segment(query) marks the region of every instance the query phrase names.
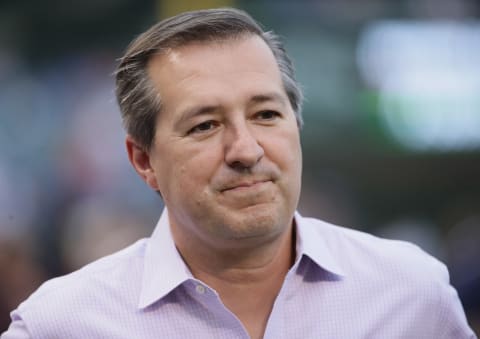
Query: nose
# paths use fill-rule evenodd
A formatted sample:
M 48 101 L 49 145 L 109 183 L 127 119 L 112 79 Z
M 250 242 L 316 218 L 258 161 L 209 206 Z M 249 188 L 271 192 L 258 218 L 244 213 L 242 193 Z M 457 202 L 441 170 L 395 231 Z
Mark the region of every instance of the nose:
M 232 168 L 238 170 L 244 170 L 252 167 L 260 161 L 264 154 L 264 150 L 254 134 L 251 132 L 246 124 L 242 124 L 242 126 L 236 126 L 226 133 L 225 140 L 226 138 L 225 147 L 225 162 Z

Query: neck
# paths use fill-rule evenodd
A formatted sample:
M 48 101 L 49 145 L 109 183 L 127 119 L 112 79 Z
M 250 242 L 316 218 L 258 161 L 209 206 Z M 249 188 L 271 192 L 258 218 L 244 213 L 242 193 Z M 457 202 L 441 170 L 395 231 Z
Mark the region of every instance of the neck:
M 194 276 L 216 290 L 225 306 L 240 319 L 252 338 L 262 337 L 275 299 L 281 288 L 286 275 L 295 260 L 295 234 L 293 224 L 285 232 L 271 241 L 260 245 L 243 248 L 229 249 L 222 250 L 207 248 L 197 245 L 184 246 L 177 242 L 178 249 Z
M 282 279 L 292 265 L 295 258 L 295 238 L 293 225 L 286 229 L 283 233 L 268 241 L 251 243 L 243 247 L 226 246 L 221 248 L 209 246 L 202 246 L 201 242 L 197 240 L 189 241 L 180 241 L 186 239 L 179 239 L 174 235 L 176 244 L 179 251 L 194 276 L 208 284 L 208 280 L 215 280 L 224 281 L 229 284 L 233 283 L 238 284 L 250 284 L 256 281 L 262 281 L 273 274 L 283 274 Z

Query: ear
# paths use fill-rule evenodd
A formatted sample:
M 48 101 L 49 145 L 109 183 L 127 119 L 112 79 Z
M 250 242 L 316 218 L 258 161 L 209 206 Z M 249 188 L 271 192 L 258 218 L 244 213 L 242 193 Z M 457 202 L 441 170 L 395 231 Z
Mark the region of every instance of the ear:
M 150 187 L 156 191 L 159 191 L 159 186 L 155 174 L 155 170 L 151 164 L 151 158 L 149 153 L 129 135 L 127 135 L 126 140 L 126 147 L 128 155 L 129 160 L 132 165 L 136 171 L 140 176 Z

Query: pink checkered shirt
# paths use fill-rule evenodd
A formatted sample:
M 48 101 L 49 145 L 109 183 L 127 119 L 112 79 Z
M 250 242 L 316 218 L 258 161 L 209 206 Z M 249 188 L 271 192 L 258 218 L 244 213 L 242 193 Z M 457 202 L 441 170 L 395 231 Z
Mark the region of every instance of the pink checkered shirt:
M 455 290 L 449 283 L 448 272 L 443 264 L 409 243 L 382 239 L 357 231 L 332 225 L 318 220 L 301 217 L 297 212 L 295 216 L 297 231 L 297 259 L 287 275 L 269 318 L 264 338 L 274 339 L 289 338 L 313 339 L 332 338 L 420 338 L 450 339 L 476 338 L 466 321 L 465 315 Z M 97 261 L 71 274 L 47 281 L 12 313 L 12 323 L 9 330 L 2 335 L 1 339 L 37 338 L 59 339 L 134 338 L 249 338 L 248 334 L 237 317 L 225 307 L 215 290 L 193 277 L 177 251 L 170 233 L 167 213 L 165 210 L 151 238 L 141 240 L 121 251 Z

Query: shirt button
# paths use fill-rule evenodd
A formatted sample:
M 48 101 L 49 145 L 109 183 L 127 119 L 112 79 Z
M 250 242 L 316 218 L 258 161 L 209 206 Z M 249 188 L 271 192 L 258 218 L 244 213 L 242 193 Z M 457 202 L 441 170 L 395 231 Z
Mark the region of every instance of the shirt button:
M 205 287 L 202 285 L 197 285 L 196 288 L 196 292 L 199 294 L 204 294 L 205 292 Z

